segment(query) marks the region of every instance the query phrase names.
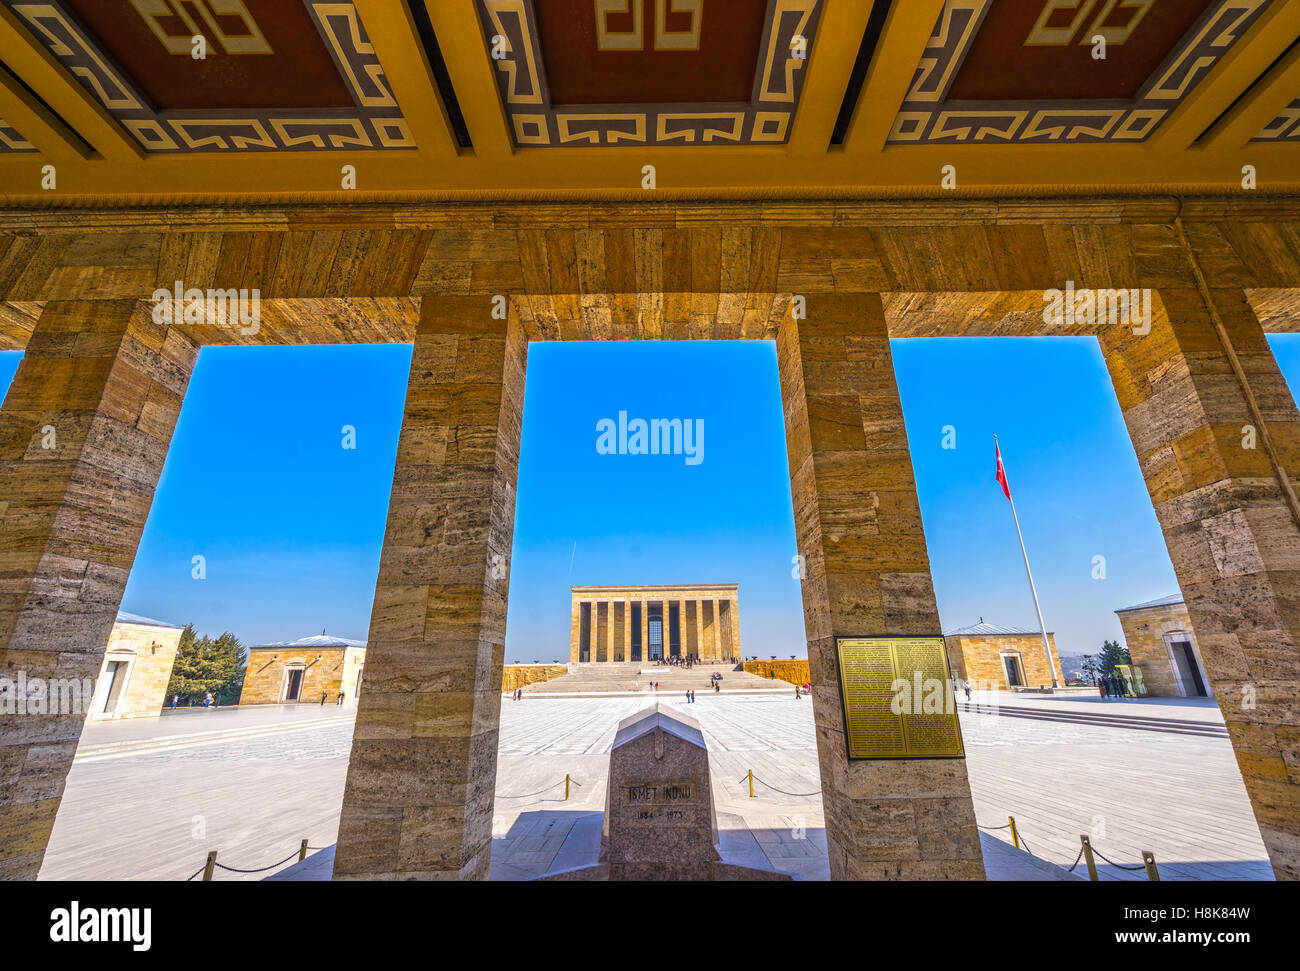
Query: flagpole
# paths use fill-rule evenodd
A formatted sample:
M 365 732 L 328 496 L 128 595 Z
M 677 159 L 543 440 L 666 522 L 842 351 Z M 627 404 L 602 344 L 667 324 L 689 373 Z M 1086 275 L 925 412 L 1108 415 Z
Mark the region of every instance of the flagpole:
M 1020 546 L 1028 580 L 1030 586 L 1044 647 L 1053 689 L 1059 686 L 1056 675 L 1056 670 L 1052 662 L 1052 656 L 1045 625 L 1020 526 L 1013 499 L 1010 493 L 1009 484 L 1006 489 Z M 995 450 L 997 447 L 997 437 L 995 433 Z M 1005 462 L 1002 468 L 1005 472 Z

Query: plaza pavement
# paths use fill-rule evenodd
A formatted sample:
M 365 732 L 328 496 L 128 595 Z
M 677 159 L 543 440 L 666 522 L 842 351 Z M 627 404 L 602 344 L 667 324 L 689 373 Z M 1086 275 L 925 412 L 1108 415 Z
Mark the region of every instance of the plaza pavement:
M 972 791 L 990 879 L 1061 879 L 1078 854 L 1080 833 L 1117 864 L 1137 866 L 1144 848 L 1154 851 L 1163 879 L 1272 879 L 1272 875 L 1217 707 L 1212 702 L 1168 699 L 1112 703 L 1089 697 L 977 696 L 961 715 Z M 294 855 L 302 838 L 318 849 L 304 865 L 279 867 L 283 878 L 321 879 L 329 877 L 355 709 L 302 705 L 168 714 L 159 719 L 87 724 L 42 870 L 41 879 L 185 879 L 201 868 L 208 849 L 218 850 L 218 863 L 255 870 Z M 796 701 L 792 694 L 714 695 L 700 691 L 696 704 L 669 697 L 527 697 L 522 702 L 503 698 L 492 868 L 493 879 L 520 879 L 591 862 L 598 850 L 609 749 L 618 720 L 660 700 L 699 719 L 708 745 L 724 859 L 821 880 L 828 874 L 810 698 Z M 1006 816 L 1013 815 L 1035 859 L 1010 848 Z M 1125 871 L 1098 860 L 1102 879 L 1146 879 L 1143 871 Z M 268 875 L 218 871 L 217 879 L 260 879 Z M 748 798 L 747 772 L 753 769 L 756 799 Z M 563 800 L 565 773 L 573 780 L 569 802 Z

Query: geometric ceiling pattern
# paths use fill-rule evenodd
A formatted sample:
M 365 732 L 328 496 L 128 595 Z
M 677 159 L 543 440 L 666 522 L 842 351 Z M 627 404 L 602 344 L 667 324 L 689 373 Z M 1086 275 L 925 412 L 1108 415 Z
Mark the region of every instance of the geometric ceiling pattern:
M 634 196 L 655 186 L 708 199 L 720 194 L 829 197 L 899 190 L 905 195 L 974 187 L 1020 193 L 1028 187 L 1106 187 L 1106 191 L 1241 192 L 1246 169 L 1257 171 L 1259 189 L 1300 191 L 1300 0 L 0 0 L 0 195 L 56 206 L 61 198 L 315 194 L 350 190 L 487 196 L 603 192 Z M 43 175 L 46 162 L 56 162 L 58 180 Z
M 899 112 L 889 139 L 891 144 L 1109 142 L 1143 142 L 1189 97 L 1274 0 L 998 0 L 950 0 L 939 18 L 914 81 Z M 1102 47 L 1097 38 L 1104 40 L 1105 59 L 1094 56 Z
M 352 2 L 297 0 L 1 0 L 91 96 L 149 152 L 308 151 L 347 149 L 411 149 L 416 147 Z M 198 58 L 195 38 L 202 39 Z
M 519 147 L 634 145 L 782 144 L 787 141 L 803 84 L 806 55 L 815 38 L 821 0 L 707 0 L 647 0 L 477 0 L 486 56 L 492 58 L 515 146 Z

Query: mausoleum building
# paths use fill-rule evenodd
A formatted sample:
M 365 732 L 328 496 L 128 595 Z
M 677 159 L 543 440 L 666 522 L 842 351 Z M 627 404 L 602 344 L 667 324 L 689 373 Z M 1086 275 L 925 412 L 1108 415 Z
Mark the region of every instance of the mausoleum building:
M 1181 593 L 1116 610 L 1133 665 L 1140 669 L 1147 695 L 1181 697 L 1213 697 L 1212 691 L 1187 607 Z
M 570 662 L 648 662 L 676 657 L 712 661 L 741 657 L 737 583 L 704 585 L 572 586 Z
M 246 675 L 239 703 L 243 705 L 307 702 L 319 703 L 323 691 L 328 702 L 336 702 L 340 691 L 344 692 L 345 702 L 356 699 L 361 690 L 366 654 L 366 642 L 328 635 L 323 631 L 319 634 L 290 641 L 278 642 L 250 648 Z
M 88 716 L 95 720 L 155 717 L 161 713 L 183 629 L 178 626 L 118 610 L 108 641 Z
M 1049 631 L 1047 638 L 1051 652 L 1051 666 L 1049 670 L 1041 631 L 990 624 L 981 621 L 977 624 L 951 630 L 944 633 L 951 669 L 954 674 L 976 687 L 1004 690 L 1049 687 L 1064 684 L 1054 634 Z

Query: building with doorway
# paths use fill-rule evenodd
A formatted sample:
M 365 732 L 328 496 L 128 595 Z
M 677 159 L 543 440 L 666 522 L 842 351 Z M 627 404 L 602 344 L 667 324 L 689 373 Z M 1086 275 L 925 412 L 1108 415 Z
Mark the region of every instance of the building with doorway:
M 119 611 L 110 634 L 88 717 L 97 720 L 155 717 L 161 713 L 182 633 L 183 627 Z
M 737 583 L 703 585 L 571 586 L 570 662 L 649 662 L 675 657 L 689 657 L 709 662 L 741 657 Z
M 982 621 L 977 624 L 948 631 L 944 635 L 950 666 L 954 674 L 975 686 L 986 687 L 994 686 L 999 690 L 1051 687 L 1055 678 L 1057 685 L 1064 684 L 1053 632 L 1046 634 L 1051 652 L 1051 670 L 1044 652 L 1043 635 L 1038 631 L 989 624 Z
M 1192 630 L 1190 614 L 1181 594 L 1174 594 L 1163 598 L 1116 610 L 1133 665 L 1139 668 L 1148 695 L 1182 697 L 1214 697 L 1196 638 Z
M 247 668 L 239 705 L 289 703 L 320 703 L 323 692 L 328 703 L 337 702 L 341 690 L 346 704 L 355 701 L 362 688 L 367 642 L 328 635 L 323 634 L 249 648 Z

